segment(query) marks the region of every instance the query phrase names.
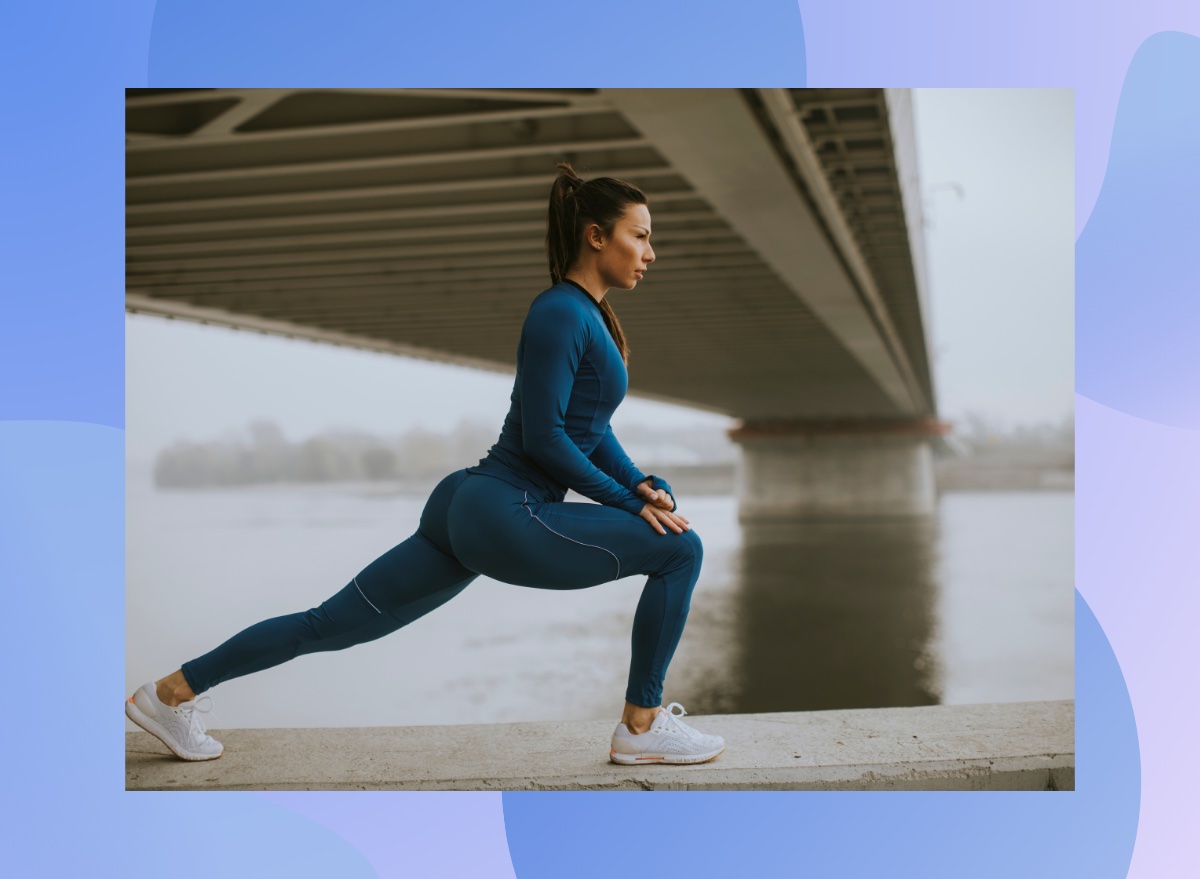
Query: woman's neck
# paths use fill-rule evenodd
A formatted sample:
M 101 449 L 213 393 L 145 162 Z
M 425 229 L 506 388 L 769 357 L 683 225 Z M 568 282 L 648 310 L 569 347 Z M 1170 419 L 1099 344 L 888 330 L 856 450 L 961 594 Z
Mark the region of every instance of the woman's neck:
M 603 285 L 597 275 L 584 269 L 578 267 L 571 269 L 563 279 L 572 281 L 585 289 L 592 298 L 599 302 L 603 300 L 608 290 Z

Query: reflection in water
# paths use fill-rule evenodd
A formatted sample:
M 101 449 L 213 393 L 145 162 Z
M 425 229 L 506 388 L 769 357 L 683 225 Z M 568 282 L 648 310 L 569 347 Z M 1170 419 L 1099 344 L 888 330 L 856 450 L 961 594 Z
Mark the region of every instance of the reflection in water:
M 742 524 L 742 543 L 734 565 L 737 651 L 735 685 L 704 696 L 713 709 L 742 713 L 937 704 L 939 700 L 938 667 L 930 648 L 934 626 L 937 519 L 922 520 L 818 521 L 807 519 Z

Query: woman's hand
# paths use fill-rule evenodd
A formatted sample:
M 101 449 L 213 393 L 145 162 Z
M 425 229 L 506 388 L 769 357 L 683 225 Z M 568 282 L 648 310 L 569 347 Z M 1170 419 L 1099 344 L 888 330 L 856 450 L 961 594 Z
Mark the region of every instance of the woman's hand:
M 650 523 L 659 533 L 665 535 L 664 525 L 677 533 L 681 533 L 686 530 L 690 530 L 689 520 L 677 513 L 670 512 L 647 503 L 640 512 L 640 516 Z
M 637 485 L 637 492 L 645 501 L 654 506 L 667 511 L 671 511 L 675 506 L 674 500 L 669 493 L 664 490 L 656 490 L 651 487 L 648 481 L 643 481 Z

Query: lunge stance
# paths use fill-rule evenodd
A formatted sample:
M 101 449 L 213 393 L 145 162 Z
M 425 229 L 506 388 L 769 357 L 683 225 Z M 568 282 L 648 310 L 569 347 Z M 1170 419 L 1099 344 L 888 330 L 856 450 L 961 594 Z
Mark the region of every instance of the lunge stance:
M 581 589 L 636 574 L 649 574 L 634 616 L 631 661 L 623 713 L 610 742 L 610 759 L 619 763 L 697 763 L 715 758 L 725 748 L 721 737 L 701 734 L 678 719 L 685 713 L 677 703 L 661 708 L 666 672 L 682 633 L 703 556 L 701 541 L 677 508 L 670 485 L 657 476 L 645 476 L 627 457 L 608 424 L 628 384 L 626 338 L 606 295 L 611 288 L 632 290 L 654 261 L 648 200 L 638 187 L 612 178 L 581 179 L 563 162 L 550 194 L 547 248 L 552 285 L 533 300 L 521 330 L 511 405 L 498 440 L 478 464 L 450 474 L 431 492 L 415 534 L 374 561 L 318 608 L 259 622 L 169 675 L 141 687 L 126 703 L 126 715 L 187 761 L 219 758 L 224 747 L 206 734 L 200 715 L 211 707 L 211 698 L 200 695 L 223 681 L 275 666 L 302 654 L 342 649 L 385 636 L 450 600 L 481 574 L 509 584 L 548 589 Z M 598 503 L 564 503 L 568 487 Z

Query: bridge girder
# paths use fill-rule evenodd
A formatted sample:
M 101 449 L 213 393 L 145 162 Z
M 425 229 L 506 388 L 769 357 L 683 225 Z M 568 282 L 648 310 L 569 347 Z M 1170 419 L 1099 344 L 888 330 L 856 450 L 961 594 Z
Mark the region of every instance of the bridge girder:
M 127 96 L 127 309 L 510 371 L 519 327 L 529 302 L 548 282 L 541 242 L 554 163 L 566 158 L 586 177 L 610 173 L 640 184 L 650 196 L 658 261 L 636 290 L 609 292 L 631 342 L 631 393 L 740 417 L 746 421 L 927 418 L 935 412 L 925 333 L 923 246 L 907 92 L 892 90 L 259 90 L 130 90 Z

